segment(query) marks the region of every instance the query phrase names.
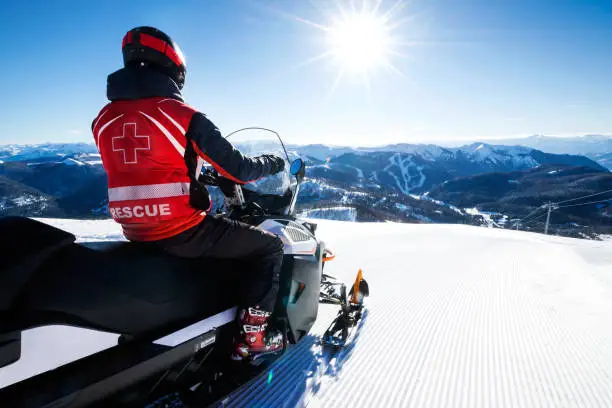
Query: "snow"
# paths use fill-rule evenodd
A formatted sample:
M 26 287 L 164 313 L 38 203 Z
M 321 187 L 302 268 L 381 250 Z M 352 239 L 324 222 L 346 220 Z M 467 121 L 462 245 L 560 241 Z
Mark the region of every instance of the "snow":
M 507 216 L 496 212 L 492 212 L 482 211 L 477 208 L 466 208 L 464 213 L 474 216 L 478 216 L 482 217 L 484 222 L 486 226 L 490 228 L 497 227 L 501 227 L 505 225 L 508 219 Z M 497 220 L 493 219 L 496 218 Z
M 429 196 L 429 192 L 427 192 L 421 195 L 412 194 L 409 194 L 410 197 L 416 200 L 423 200 L 431 202 L 440 206 L 446 207 L 447 208 L 461 215 L 463 215 L 463 211 L 462 211 L 457 207 L 451 204 L 449 204 L 443 201 L 437 200 Z
M 15 206 L 20 207 L 31 205 L 36 203 L 43 202 L 47 200 L 45 197 L 40 197 L 34 196 L 28 195 L 30 196 L 22 196 L 14 198 L 11 200 Z
M 355 166 L 351 166 L 352 168 L 356 170 L 357 174 L 357 178 L 361 180 L 362 179 L 364 179 L 364 175 L 363 171 L 359 168 Z
M 102 164 L 101 155 L 98 153 L 82 153 L 84 154 L 79 154 L 77 158 L 83 163 L 87 164 L 88 165 L 93 165 L 93 166 Z
M 367 197 L 369 194 L 365 192 L 357 191 L 349 191 L 336 187 L 330 185 L 320 179 L 308 178 L 301 184 L 300 191 L 304 194 L 316 197 L 319 199 L 324 199 L 336 196 L 341 196 L 340 201 L 342 203 L 349 203 L 353 198 L 360 197 Z
M 50 143 L 26 145 L 10 145 L 0 146 L 0 157 L 6 161 L 13 161 L 36 160 L 47 158 L 56 158 L 63 157 L 67 155 L 95 153 L 98 153 L 96 145 L 92 143 Z
M 451 150 L 455 152 L 462 152 L 468 156 L 472 161 L 479 162 L 504 163 L 510 164 L 515 168 L 534 168 L 539 164 L 531 155 L 533 149 L 520 146 L 509 146 L 491 145 L 480 143 L 470 145 Z
M 308 156 L 320 160 L 327 160 L 328 158 L 332 158 L 340 156 L 347 153 L 352 153 L 359 154 L 360 150 L 355 148 L 342 146 L 320 145 L 291 145 L 286 147 L 299 152 L 303 156 Z M 363 149 L 366 151 L 368 149 Z
M 83 166 L 86 164 L 82 162 L 71 158 L 69 158 L 64 160 L 60 163 L 62 163 L 69 166 Z
M 418 154 L 424 159 L 428 161 L 434 161 L 443 158 L 451 158 L 453 154 L 450 150 L 436 145 L 415 145 L 413 151 L 413 152 Z
M 413 209 L 410 207 L 406 205 L 399 203 L 395 203 L 395 207 L 399 210 L 407 212 L 412 212 Z
M 39 221 L 47 223 L 61 229 L 63 229 L 73 234 L 77 237 L 77 242 L 107 241 L 126 240 L 123 236 L 121 226 L 112 219 L 104 220 L 84 220 L 62 219 L 40 218 L 33 218 Z
M 354 346 L 333 358 L 323 355 L 310 337 L 272 368 L 274 376 L 269 385 L 264 378 L 230 397 L 226 406 L 275 406 L 282 400 L 283 406 L 340 407 L 568 407 L 612 406 L 612 385 L 608 379 L 612 372 L 612 329 L 608 323 L 612 310 L 612 245 L 551 237 L 519 232 L 450 225 L 350 224 L 320 223 L 319 234 L 336 250 L 337 260 L 326 266 L 326 272 L 350 282 L 358 268 L 363 268 L 373 294 L 368 300 L 368 311 Z M 359 237 L 367 237 L 367 245 L 362 244 Z
M 426 179 L 426 177 L 423 172 L 424 166 L 417 165 L 412 161 L 412 157 L 402 157 L 398 152 L 389 158 L 389 164 L 383 170 L 387 172 L 394 178 L 399 189 L 403 194 L 408 195 L 413 189 L 422 187 Z M 416 169 L 418 180 L 413 181 L 413 177 L 410 173 L 410 169 Z M 400 172 L 400 177 L 393 171 L 395 167 L 399 168 Z
M 379 206 L 387 200 L 387 197 L 382 197 L 373 204 L 372 203 L 372 207 L 377 207 Z
M 349 207 L 337 206 L 339 207 L 318 208 L 305 210 L 301 212 L 300 217 L 306 218 L 319 219 L 333 220 L 355 222 L 357 218 L 357 209 L 353 207 Z
M 433 222 L 431 219 L 416 212 L 414 210 L 412 207 L 399 203 L 395 203 L 395 207 L 399 210 L 404 212 L 411 217 L 420 221 L 427 223 L 431 223 Z
M 321 305 L 319 318 L 308 336 L 272 366 L 268 373 L 239 390 L 225 400 L 226 407 L 261 406 L 360 407 L 612 407 L 612 330 L 612 242 L 579 240 L 508 230 L 452 225 L 381 223 L 353 223 L 313 220 L 318 225 L 317 234 L 336 252 L 336 259 L 326 265 L 325 272 L 351 283 L 360 267 L 370 285 L 371 297 L 367 299 L 367 310 L 353 345 L 333 356 L 320 348 L 315 342 L 336 312 L 333 307 Z M 24 333 L 24 343 L 29 346 L 36 340 L 44 342 L 45 348 L 24 348 L 24 360 L 0 370 L 0 383 L 6 384 L 22 361 L 53 364 L 93 347 L 98 335 L 98 349 L 108 347 L 112 340 L 100 333 L 78 336 L 66 326 L 31 330 Z M 81 236 L 81 240 L 117 238 L 120 234 L 119 226 L 110 221 L 46 220 Z

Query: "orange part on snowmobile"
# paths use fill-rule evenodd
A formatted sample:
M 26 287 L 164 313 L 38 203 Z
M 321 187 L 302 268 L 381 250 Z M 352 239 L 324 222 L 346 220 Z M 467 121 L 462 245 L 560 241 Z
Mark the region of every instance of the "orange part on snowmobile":
M 325 263 L 326 262 L 331 261 L 335 259 L 335 253 L 330 250 L 326 248 L 324 252 L 322 261 Z
M 359 292 L 360 284 L 363 279 L 363 276 L 361 268 L 358 272 L 356 279 L 353 286 L 353 292 L 351 300 L 351 303 L 355 304 L 359 303 L 359 297 L 360 293 Z

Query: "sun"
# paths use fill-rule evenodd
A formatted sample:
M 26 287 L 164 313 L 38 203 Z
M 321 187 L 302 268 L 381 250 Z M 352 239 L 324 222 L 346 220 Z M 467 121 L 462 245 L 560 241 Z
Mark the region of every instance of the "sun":
M 291 15 L 295 20 L 319 30 L 323 35 L 323 52 L 299 64 L 300 66 L 327 60 L 337 71 L 336 77 L 330 90 L 330 96 L 334 93 L 342 79 L 348 76 L 358 77 L 369 92 L 371 88 L 371 78 L 378 73 L 392 73 L 404 77 L 403 73 L 394 65 L 394 59 L 406 57 L 398 50 L 412 44 L 400 38 L 399 29 L 403 28 L 402 32 L 406 33 L 412 18 L 399 16 L 407 6 L 408 0 L 336 0 L 322 2 L 314 8 L 323 15 L 327 24 Z M 313 5 L 319 4 L 314 0 L 308 0 Z M 391 6 L 383 10 L 387 4 Z
M 343 69 L 350 72 L 366 73 L 378 67 L 388 65 L 392 41 L 386 19 L 369 12 L 358 13 L 345 15 L 335 21 L 328 27 L 327 36 L 330 56 Z

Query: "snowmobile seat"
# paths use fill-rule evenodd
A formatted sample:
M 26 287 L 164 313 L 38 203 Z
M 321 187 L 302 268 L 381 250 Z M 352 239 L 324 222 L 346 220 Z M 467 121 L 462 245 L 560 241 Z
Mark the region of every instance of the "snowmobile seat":
M 75 241 L 74 235 L 59 229 L 42 227 L 46 224 L 22 217 L 1 217 L 0 222 L 0 270 L 0 310 L 6 309 L 28 280 L 33 272 L 52 254 L 58 250 L 71 244 Z
M 0 268 L 0 277 L 3 281 L 0 302 L 0 333 L 12 332 L 43 325 L 64 324 L 90 328 L 137 337 L 160 336 L 231 308 L 237 303 L 233 272 L 247 266 L 231 260 L 193 260 L 178 258 L 141 244 L 121 242 L 82 244 L 71 242 L 64 232 L 46 224 L 26 219 L 20 219 L 32 229 L 27 237 L 21 236 L 18 244 L 35 248 L 45 247 L 49 252 L 37 262 L 35 267 L 26 262 L 9 262 L 11 269 Z M 4 286 L 4 281 L 8 275 L 22 279 L 19 285 L 12 284 L 7 290 Z M 56 250 L 51 252 L 52 244 L 45 246 L 38 239 L 52 241 L 51 236 L 58 238 Z M 0 221 L 0 229 L 5 233 L 4 225 Z

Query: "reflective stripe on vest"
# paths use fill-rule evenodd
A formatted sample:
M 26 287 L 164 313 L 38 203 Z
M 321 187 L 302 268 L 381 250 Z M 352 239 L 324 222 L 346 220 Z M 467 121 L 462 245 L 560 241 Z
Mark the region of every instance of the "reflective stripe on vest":
M 154 184 L 148 185 L 130 186 L 110 188 L 108 190 L 109 201 L 112 202 L 117 201 L 140 200 L 175 197 L 189 195 L 190 182 L 178 182 L 176 183 Z

